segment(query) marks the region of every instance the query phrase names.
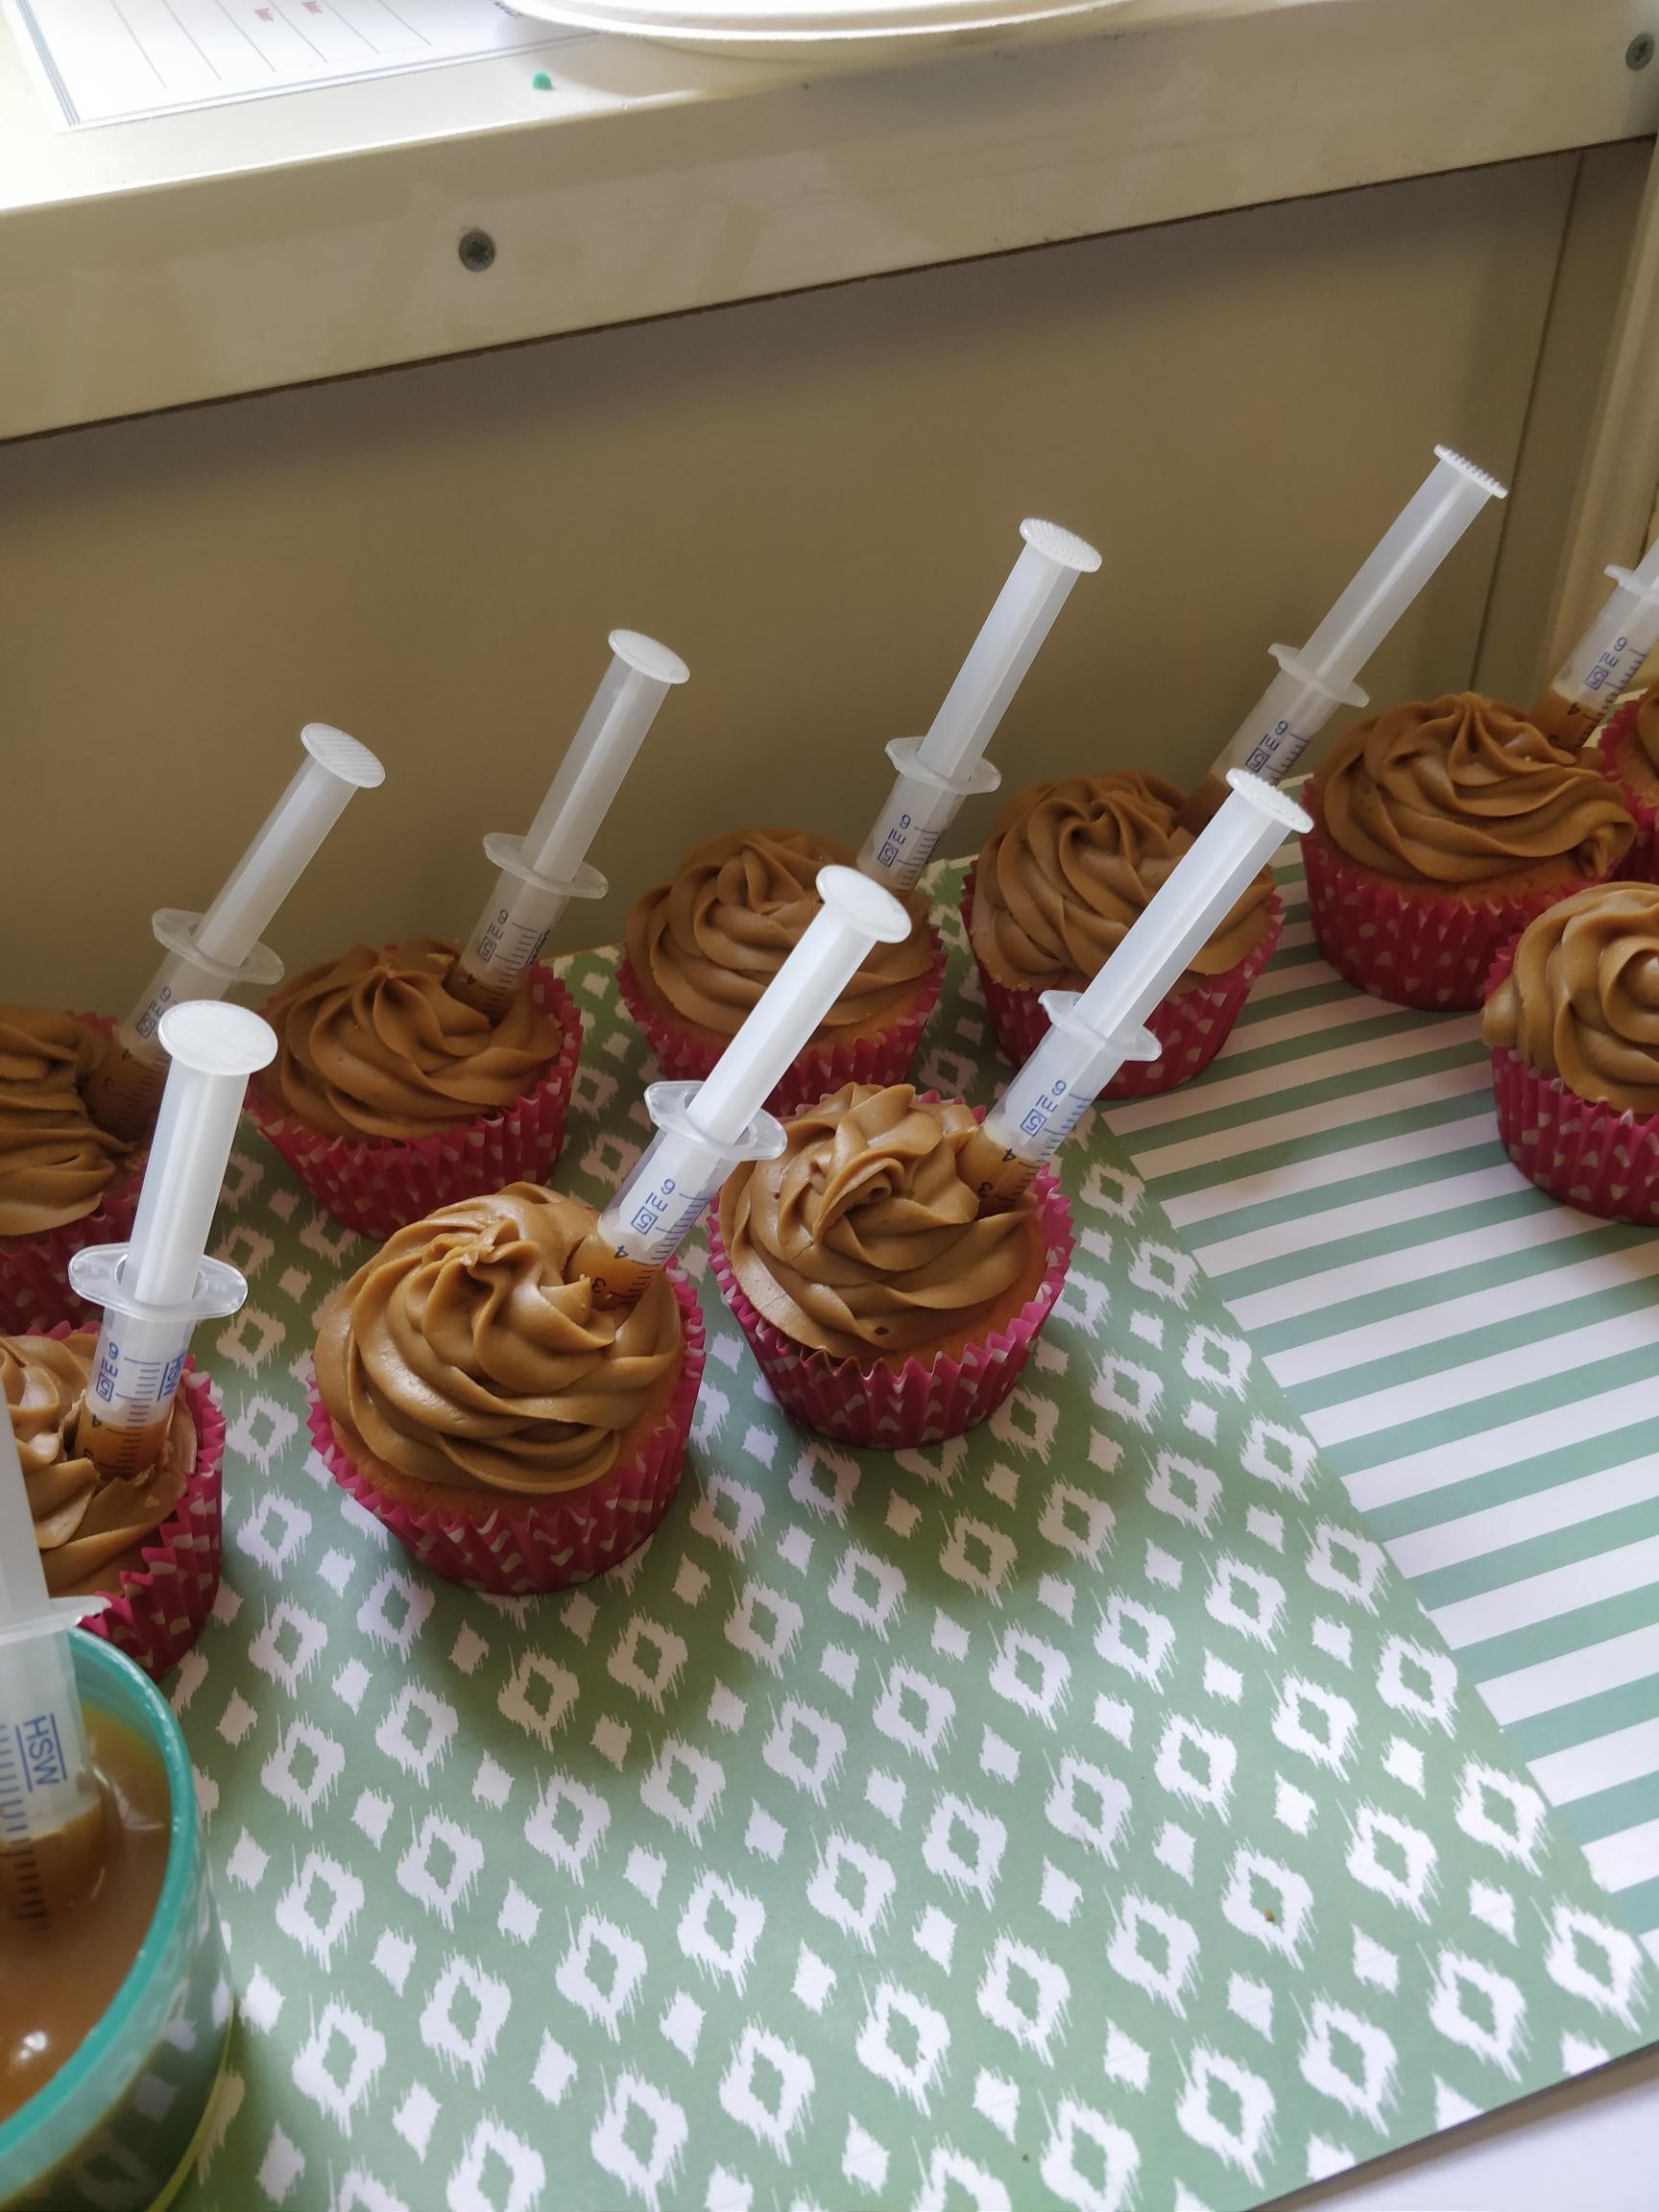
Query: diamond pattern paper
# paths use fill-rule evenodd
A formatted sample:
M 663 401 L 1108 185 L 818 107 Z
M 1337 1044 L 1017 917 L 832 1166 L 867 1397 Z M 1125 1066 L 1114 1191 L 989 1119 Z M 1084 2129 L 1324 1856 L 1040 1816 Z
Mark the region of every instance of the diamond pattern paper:
M 1068 1289 L 1019 1394 L 971 1437 L 896 1457 L 826 1444 L 781 1417 L 703 1270 L 710 1355 L 683 1493 L 650 1548 L 604 1581 L 549 1600 L 492 1600 L 431 1581 L 329 1482 L 303 1431 L 304 1376 L 319 1305 L 368 1248 L 325 1220 L 251 1131 L 233 1166 L 218 1248 L 250 1274 L 248 1308 L 199 1350 L 228 1412 L 226 1589 L 173 1691 L 198 1769 L 241 2007 L 228 2087 L 185 2206 L 448 2212 L 1224 2212 L 1431 2132 L 1653 2036 L 1650 1963 L 1605 1910 L 1585 1867 L 1155 1203 L 1098 1124 L 1063 1157 L 1080 1239 Z M 642 1145 L 644 1052 L 617 1012 L 608 954 L 568 964 L 589 1028 L 560 1183 L 600 1200 Z M 948 877 L 938 889 L 953 961 L 921 1074 L 943 1090 L 988 1097 L 997 1076 L 963 960 Z

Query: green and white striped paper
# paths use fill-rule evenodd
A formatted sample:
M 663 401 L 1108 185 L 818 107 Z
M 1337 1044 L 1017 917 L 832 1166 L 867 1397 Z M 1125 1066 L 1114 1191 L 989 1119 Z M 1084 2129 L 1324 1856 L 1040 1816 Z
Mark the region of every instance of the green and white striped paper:
M 1551 1799 L 1584 1844 L 1594 1874 L 1659 1960 L 1659 1236 L 1601 1221 L 1560 1205 L 1526 1183 L 1498 1143 L 1479 1017 L 1401 1010 L 1354 991 L 1317 954 L 1299 865 L 1292 854 L 1278 869 L 1286 935 L 1224 1052 L 1202 1081 L 1171 1096 L 1114 1109 L 1107 1119 L 1380 1538 Z

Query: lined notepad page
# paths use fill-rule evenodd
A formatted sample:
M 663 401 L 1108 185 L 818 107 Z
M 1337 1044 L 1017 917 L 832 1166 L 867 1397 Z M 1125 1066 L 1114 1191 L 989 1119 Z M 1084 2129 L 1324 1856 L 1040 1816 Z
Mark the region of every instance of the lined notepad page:
M 71 126 L 124 120 L 513 52 L 583 35 L 513 13 L 494 0 L 11 0 L 25 36 Z

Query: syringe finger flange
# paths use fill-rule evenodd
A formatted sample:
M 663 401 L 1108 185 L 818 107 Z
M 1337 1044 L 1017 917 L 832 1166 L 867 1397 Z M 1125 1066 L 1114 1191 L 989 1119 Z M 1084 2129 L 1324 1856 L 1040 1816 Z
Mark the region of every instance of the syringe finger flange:
M 239 1310 L 247 1296 L 247 1281 L 234 1266 L 209 1257 L 201 1261 L 190 1299 L 163 1305 L 136 1299 L 123 1286 L 123 1271 L 131 1247 L 124 1243 L 84 1247 L 70 1257 L 68 1269 L 71 1286 L 86 1301 L 139 1320 L 162 1325 L 192 1324 L 199 1320 L 228 1317 Z
M 595 900 L 605 897 L 610 889 L 608 878 L 596 868 L 584 860 L 569 876 L 557 878 L 540 874 L 524 857 L 522 837 L 507 832 L 490 832 L 482 839 L 485 855 L 502 872 L 518 882 L 551 898 Z
M 231 965 L 201 951 L 197 941 L 204 915 L 187 910 L 160 908 L 152 915 L 152 932 L 166 950 L 190 963 L 203 978 L 228 989 L 243 986 L 269 989 L 279 983 L 285 971 L 283 961 L 267 946 L 257 941 L 243 960 Z M 195 989 L 184 992 L 183 997 L 201 996 Z

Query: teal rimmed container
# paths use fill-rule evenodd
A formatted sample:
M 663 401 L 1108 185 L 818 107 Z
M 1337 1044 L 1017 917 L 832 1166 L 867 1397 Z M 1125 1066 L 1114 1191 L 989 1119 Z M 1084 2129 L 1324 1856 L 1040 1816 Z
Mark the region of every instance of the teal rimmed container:
M 84 1702 L 129 1727 L 155 1750 L 165 1767 L 170 1802 L 170 1838 L 165 1875 L 150 1931 L 113 2002 L 73 2057 L 0 2128 L 0 2212 L 157 2212 L 174 2199 L 199 2147 L 228 2043 L 232 2003 L 187 1750 L 167 1703 L 138 1668 L 107 1643 L 77 1631 L 73 1637 L 77 1681 Z

